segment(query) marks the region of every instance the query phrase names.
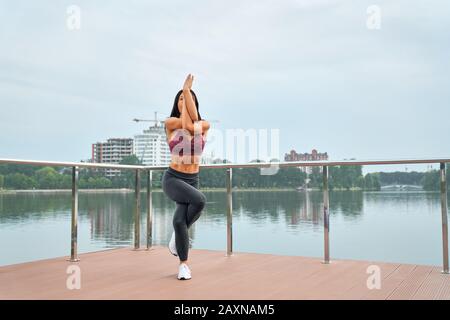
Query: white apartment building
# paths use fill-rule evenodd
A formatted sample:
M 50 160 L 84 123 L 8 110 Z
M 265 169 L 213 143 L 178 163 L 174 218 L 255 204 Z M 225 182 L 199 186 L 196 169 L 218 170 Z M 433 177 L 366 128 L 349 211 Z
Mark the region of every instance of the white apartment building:
M 137 157 L 145 165 L 169 165 L 171 160 L 170 151 L 167 143 L 164 122 L 158 121 L 155 125 L 150 127 L 141 134 L 136 134 L 134 137 L 134 141 L 133 152 Z

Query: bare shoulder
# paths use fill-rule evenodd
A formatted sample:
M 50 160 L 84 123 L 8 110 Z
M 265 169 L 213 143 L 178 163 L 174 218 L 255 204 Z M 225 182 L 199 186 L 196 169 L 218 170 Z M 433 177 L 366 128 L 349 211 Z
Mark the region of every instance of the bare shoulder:
M 202 125 L 202 129 L 205 131 L 209 130 L 210 128 L 210 123 L 206 120 L 200 120 L 200 121 Z

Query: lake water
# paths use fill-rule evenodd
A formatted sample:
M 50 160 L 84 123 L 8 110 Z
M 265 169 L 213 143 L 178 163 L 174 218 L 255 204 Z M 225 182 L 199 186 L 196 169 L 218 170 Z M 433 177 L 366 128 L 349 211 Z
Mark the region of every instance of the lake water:
M 336 191 L 330 193 L 330 257 L 334 258 L 441 265 L 442 260 L 441 218 L 440 199 L 438 192 L 374 192 Z M 248 252 L 323 257 L 323 237 L 322 192 L 272 191 L 233 191 L 233 249 L 237 252 Z M 36 194 L 0 195 L 0 265 L 4 265 L 54 257 L 70 255 L 70 236 L 71 194 Z M 79 199 L 78 253 L 133 245 L 133 221 L 134 193 L 91 194 L 81 193 Z M 226 192 L 205 192 L 208 201 L 202 215 L 190 230 L 193 248 L 220 250 L 226 251 Z M 162 192 L 153 192 L 154 217 L 153 232 L 155 244 L 166 245 L 172 232 L 172 216 L 175 206 Z M 142 197 L 141 245 L 145 245 L 145 193 Z

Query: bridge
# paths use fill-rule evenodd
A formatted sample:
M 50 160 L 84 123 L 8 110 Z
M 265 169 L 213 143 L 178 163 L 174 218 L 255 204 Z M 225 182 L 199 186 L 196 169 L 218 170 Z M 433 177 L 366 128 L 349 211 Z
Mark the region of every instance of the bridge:
M 380 187 L 381 190 L 384 191 L 422 191 L 424 187 L 417 185 L 398 184 L 394 184 L 392 185 L 385 185 Z

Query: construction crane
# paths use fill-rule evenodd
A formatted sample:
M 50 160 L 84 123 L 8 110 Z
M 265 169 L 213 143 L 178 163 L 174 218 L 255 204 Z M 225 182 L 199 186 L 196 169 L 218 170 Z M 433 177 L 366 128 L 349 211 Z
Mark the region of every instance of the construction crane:
M 164 123 L 164 121 L 160 120 L 158 120 L 157 115 L 158 112 L 156 111 L 154 112 L 155 116 L 154 120 L 140 119 L 136 119 L 138 118 L 133 119 L 133 121 L 138 123 L 139 122 L 155 122 L 154 127 L 159 127 L 158 124 L 161 124 L 162 127 Z
M 133 119 L 133 121 L 138 123 L 139 122 L 155 122 L 155 127 L 158 127 L 158 123 L 161 124 L 162 127 L 164 123 L 164 121 L 160 120 L 159 121 L 157 117 L 157 113 L 155 110 L 155 116 L 154 120 L 144 119 L 136 119 L 138 118 Z M 217 123 L 220 121 L 216 120 L 208 120 L 208 122 L 213 123 Z

